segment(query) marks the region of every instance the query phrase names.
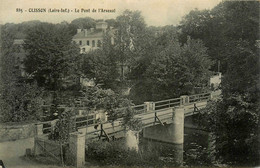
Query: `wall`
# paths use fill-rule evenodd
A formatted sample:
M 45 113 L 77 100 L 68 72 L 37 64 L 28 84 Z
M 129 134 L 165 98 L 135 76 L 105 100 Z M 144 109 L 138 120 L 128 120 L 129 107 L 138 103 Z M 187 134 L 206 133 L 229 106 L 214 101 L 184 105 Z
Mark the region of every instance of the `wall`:
M 211 77 L 210 80 L 210 86 L 214 86 L 212 87 L 216 88 L 220 85 L 222 76 L 221 73 L 218 73 L 218 74 Z
M 34 135 L 35 128 L 35 124 L 30 123 L 30 124 L 12 125 L 0 125 L 0 142 L 16 140 L 21 139 L 30 138 L 28 137 L 33 137 Z
M 102 44 L 103 38 L 104 37 L 83 37 L 85 38 L 81 38 L 73 39 L 73 41 L 75 41 L 78 45 L 80 40 L 81 42 L 82 40 L 82 45 L 81 46 L 87 45 L 87 40 L 89 40 L 89 46 L 92 47 L 93 47 L 92 44 L 92 40 L 96 41 L 95 42 L 95 47 L 97 47 L 98 41 L 99 40 L 100 40 Z

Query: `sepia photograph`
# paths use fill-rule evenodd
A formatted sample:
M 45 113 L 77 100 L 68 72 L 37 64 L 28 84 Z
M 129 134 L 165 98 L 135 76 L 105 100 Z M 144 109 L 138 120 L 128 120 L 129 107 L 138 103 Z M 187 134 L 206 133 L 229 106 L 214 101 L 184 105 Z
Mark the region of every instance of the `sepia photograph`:
M 180 167 L 260 167 L 260 45 L 260 1 L 255 0 L 107 0 L 0 0 L 0 168 L 95 168 L 104 167 L 117 168 L 126 167 L 141 168 L 161 167 L 165 168 Z

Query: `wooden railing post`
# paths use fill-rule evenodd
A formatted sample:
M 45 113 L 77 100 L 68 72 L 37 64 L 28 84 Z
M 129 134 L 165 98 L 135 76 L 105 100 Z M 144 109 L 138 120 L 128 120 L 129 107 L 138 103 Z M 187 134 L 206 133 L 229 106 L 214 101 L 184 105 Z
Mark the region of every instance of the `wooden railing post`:
M 50 123 L 51 123 L 51 132 L 53 133 L 57 122 L 58 120 L 59 119 L 54 119 L 56 120 L 52 120 Z
M 185 95 L 181 96 L 180 97 L 180 106 L 184 105 L 189 104 L 189 96 Z
M 147 110 L 146 109 L 147 113 L 149 111 L 154 111 L 155 109 L 155 103 L 153 102 L 145 102 L 143 103 L 147 105 L 146 106 Z
M 43 124 L 39 123 L 36 123 L 35 126 L 35 136 L 43 135 Z
M 71 153 L 70 160 L 71 158 L 73 162 L 72 164 L 77 167 L 83 167 L 85 164 L 85 133 L 75 132 L 70 134 L 69 143 L 70 155 Z

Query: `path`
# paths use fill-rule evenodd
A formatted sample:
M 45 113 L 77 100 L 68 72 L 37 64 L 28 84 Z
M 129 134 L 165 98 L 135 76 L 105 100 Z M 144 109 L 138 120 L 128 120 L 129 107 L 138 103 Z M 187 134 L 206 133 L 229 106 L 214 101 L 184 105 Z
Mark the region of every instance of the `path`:
M 46 165 L 40 164 L 36 162 L 30 161 L 32 160 L 22 158 L 25 154 L 26 147 L 27 148 L 33 148 L 34 140 L 34 138 L 30 138 L 28 139 L 24 139 L 13 141 L 1 142 L 0 145 L 0 160 L 2 160 L 3 161 L 6 168 L 62 168 L 58 166 Z

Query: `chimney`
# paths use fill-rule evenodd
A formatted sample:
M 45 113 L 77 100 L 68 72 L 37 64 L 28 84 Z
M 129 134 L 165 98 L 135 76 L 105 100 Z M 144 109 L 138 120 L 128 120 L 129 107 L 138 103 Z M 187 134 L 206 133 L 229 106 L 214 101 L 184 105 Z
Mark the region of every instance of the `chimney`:
M 77 29 L 77 33 L 80 33 L 82 30 L 81 29 Z
M 84 36 L 87 37 L 87 29 L 84 29 Z

